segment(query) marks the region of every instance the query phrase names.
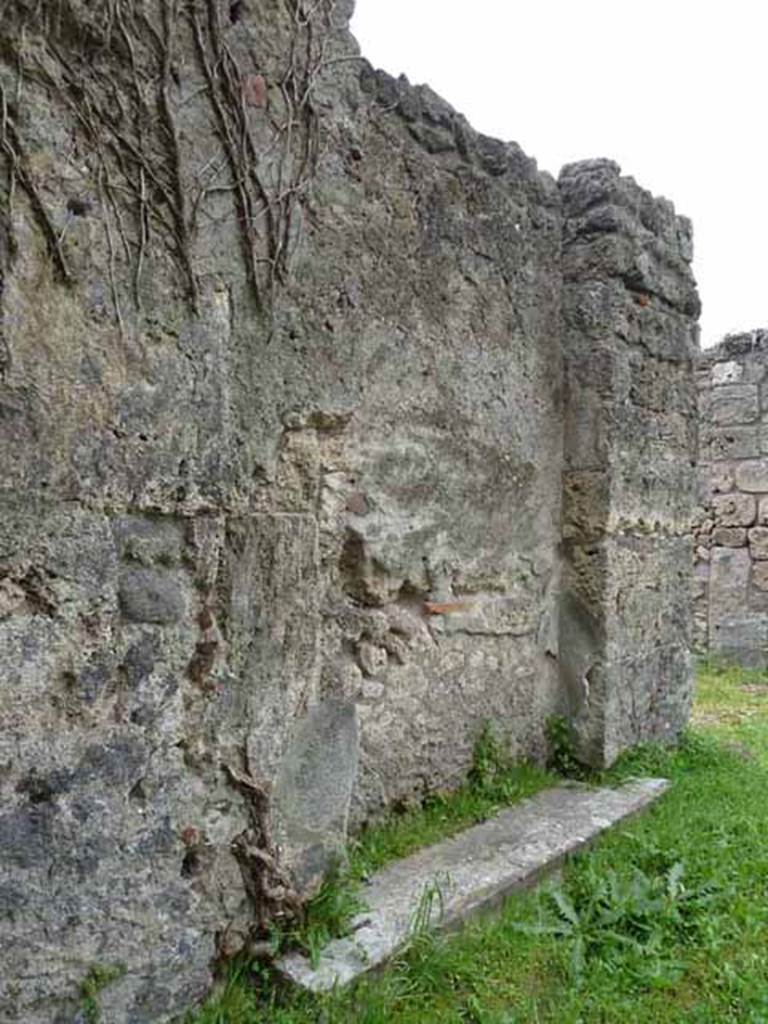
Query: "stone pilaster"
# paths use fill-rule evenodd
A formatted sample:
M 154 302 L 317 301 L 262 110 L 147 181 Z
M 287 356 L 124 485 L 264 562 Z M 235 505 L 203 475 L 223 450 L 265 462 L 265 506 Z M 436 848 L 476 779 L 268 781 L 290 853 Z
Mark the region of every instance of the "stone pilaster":
M 697 349 L 698 299 L 691 273 L 691 225 L 666 200 L 653 198 L 610 161 L 600 160 L 565 166 L 559 182 L 564 204 L 564 348 L 566 371 L 564 494 L 565 577 L 560 618 L 560 658 L 583 758 L 595 764 L 610 763 L 622 748 L 644 740 L 673 738 L 685 724 L 690 705 L 690 522 L 695 493 L 694 359 Z

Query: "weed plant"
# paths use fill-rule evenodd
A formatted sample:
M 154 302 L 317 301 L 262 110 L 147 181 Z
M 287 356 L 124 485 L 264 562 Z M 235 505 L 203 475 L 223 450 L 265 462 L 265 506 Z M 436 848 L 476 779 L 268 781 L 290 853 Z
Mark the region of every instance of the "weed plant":
M 700 670 L 693 726 L 677 747 L 644 746 L 628 754 L 594 781 L 608 784 L 643 775 L 670 777 L 672 789 L 643 816 L 613 831 L 565 866 L 561 880 L 509 899 L 502 912 L 483 917 L 449 938 L 421 931 L 385 973 L 321 998 L 283 992 L 265 969 L 231 980 L 191 1021 L 195 1024 L 408 1024 L 473 1022 L 482 1024 L 608 1024 L 629 1019 L 635 1024 L 758 1024 L 768 1023 L 768 676 L 710 664 Z M 470 783 L 454 797 L 446 796 L 362 836 L 351 856 L 351 873 L 375 870 L 381 863 L 492 812 L 504 792 L 524 791 L 531 781 L 506 782 L 491 735 L 479 746 Z
M 554 776 L 530 764 L 517 764 L 510 756 L 496 730 L 486 722 L 474 745 L 472 763 L 465 786 L 448 794 L 431 794 L 421 803 L 395 813 L 363 831 L 350 841 L 348 862 L 333 865 L 318 892 L 306 905 L 301 918 L 273 932 L 271 945 L 275 955 L 288 949 L 299 949 L 308 955 L 313 963 L 317 963 L 321 951 L 330 940 L 348 934 L 356 916 L 365 911 L 364 884 L 367 878 L 386 864 L 491 816 L 503 807 L 533 794 L 556 781 Z

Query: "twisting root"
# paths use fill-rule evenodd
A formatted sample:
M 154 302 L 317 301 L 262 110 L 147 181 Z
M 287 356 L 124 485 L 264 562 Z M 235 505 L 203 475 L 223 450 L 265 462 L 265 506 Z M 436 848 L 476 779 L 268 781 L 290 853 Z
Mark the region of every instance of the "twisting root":
M 245 886 L 256 915 L 256 932 L 263 934 L 269 923 L 279 918 L 294 917 L 301 911 L 301 900 L 287 875 L 280 866 L 278 849 L 272 837 L 269 824 L 269 796 L 267 790 L 249 775 L 225 764 L 224 768 L 232 781 L 243 793 L 248 803 L 251 827 L 240 834 L 233 840 L 232 850 L 240 865 Z

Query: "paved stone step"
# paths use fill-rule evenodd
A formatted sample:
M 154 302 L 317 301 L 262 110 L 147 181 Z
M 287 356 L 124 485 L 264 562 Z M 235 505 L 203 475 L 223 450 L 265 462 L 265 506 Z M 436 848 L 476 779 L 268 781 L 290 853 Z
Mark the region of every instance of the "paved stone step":
M 447 928 L 501 902 L 509 892 L 528 885 L 611 826 L 646 807 L 664 793 L 669 783 L 662 779 L 642 779 L 611 789 L 572 784 L 556 787 L 501 812 L 496 817 L 390 865 L 374 876 L 362 894 L 368 909 L 355 918 L 350 936 L 329 943 L 315 968 L 303 954 L 289 954 L 277 961 L 277 969 L 287 980 L 316 993 L 344 985 L 385 962 L 404 945 L 417 927 Z

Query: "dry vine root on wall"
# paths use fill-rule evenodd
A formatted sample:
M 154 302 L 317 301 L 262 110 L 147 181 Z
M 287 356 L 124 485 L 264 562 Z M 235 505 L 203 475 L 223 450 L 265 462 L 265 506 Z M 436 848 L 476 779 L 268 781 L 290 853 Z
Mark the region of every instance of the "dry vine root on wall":
M 26 194 L 33 214 L 45 238 L 59 280 L 65 284 L 72 284 L 72 278 L 65 259 L 60 239 L 34 181 L 21 143 L 12 112 L 12 106 L 2 82 L 0 82 L 0 150 L 6 158 L 8 173 L 8 213 L 11 223 L 14 196 L 17 183 Z
M 232 783 L 243 793 L 249 808 L 251 827 L 236 837 L 233 842 L 233 852 L 240 865 L 244 884 L 255 913 L 255 933 L 260 936 L 267 934 L 270 925 L 281 919 L 292 919 L 300 914 L 301 898 L 280 866 L 279 851 L 272 837 L 269 824 L 270 816 L 269 798 L 267 790 L 246 773 L 225 765 L 226 770 Z
M 303 203 L 317 166 L 320 122 L 312 99 L 318 75 L 327 64 L 330 20 L 336 0 L 282 0 L 284 36 L 276 53 L 258 53 L 260 42 L 242 4 L 223 0 L 106 0 L 94 6 L 63 0 L 45 3 L 7 2 L 0 7 L 0 51 L 17 76 L 14 98 L 2 91 L 2 149 L 11 182 L 24 190 L 46 241 L 59 279 L 71 284 L 63 237 L 25 161 L 22 136 L 29 86 L 42 86 L 69 111 L 89 158 L 104 220 L 115 317 L 121 322 L 118 262 L 130 267 L 132 302 L 141 310 L 143 286 L 150 259 L 165 251 L 171 256 L 191 305 L 197 310 L 204 253 L 198 252 L 201 218 L 213 215 L 208 207 L 228 194 L 235 210 L 248 278 L 259 308 L 271 307 L 277 286 L 286 281 Z M 206 138 L 190 139 L 190 122 Z M 194 122 L 182 107 L 194 106 Z

